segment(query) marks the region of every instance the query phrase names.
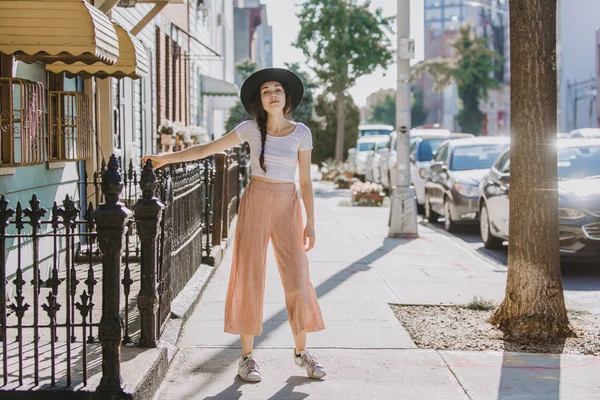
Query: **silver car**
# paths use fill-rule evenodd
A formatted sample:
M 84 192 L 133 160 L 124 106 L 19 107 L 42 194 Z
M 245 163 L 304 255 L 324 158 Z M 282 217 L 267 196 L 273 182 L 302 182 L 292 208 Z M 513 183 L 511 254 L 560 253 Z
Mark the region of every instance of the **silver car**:
M 447 140 L 452 140 L 462 138 L 470 138 L 475 137 L 471 134 L 459 133 L 454 133 L 449 135 L 445 134 L 441 134 L 423 135 L 416 138 L 411 146 L 410 159 L 410 172 L 411 182 L 415 189 L 418 207 L 420 212 L 424 212 L 425 198 L 425 185 L 426 179 L 429 174 L 429 168 L 434 158 L 442 144 Z
M 372 180 L 372 160 L 376 149 L 380 149 L 386 146 L 390 139 L 390 135 L 374 135 L 370 136 L 365 136 L 358 139 L 356 147 L 353 153 L 353 163 L 355 167 L 355 174 L 362 180 Z

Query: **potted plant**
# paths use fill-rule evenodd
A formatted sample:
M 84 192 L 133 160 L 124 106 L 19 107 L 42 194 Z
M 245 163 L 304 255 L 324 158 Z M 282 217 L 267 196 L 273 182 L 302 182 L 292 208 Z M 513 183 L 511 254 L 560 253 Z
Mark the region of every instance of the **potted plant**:
M 385 196 L 382 185 L 370 182 L 363 182 L 357 181 L 352 184 L 351 188 L 352 192 L 352 205 L 359 205 L 363 204 L 370 205 L 375 205 L 379 206 L 383 204 L 383 200 Z
M 349 189 L 352 182 L 347 176 L 343 174 L 340 174 L 335 177 L 334 181 L 336 184 L 338 189 Z
M 195 144 L 206 143 L 210 141 L 208 133 L 205 127 L 196 125 L 193 125 L 188 127 L 189 135 L 190 133 L 191 141 Z
M 330 180 L 330 181 L 334 180 L 338 173 L 335 160 L 333 158 L 329 158 L 325 160 L 324 160 L 322 164 L 323 164 L 321 171 L 323 175 L 323 180 Z
M 160 127 L 159 125 L 160 144 L 163 148 L 163 151 L 168 151 L 168 150 L 172 144 L 172 139 L 174 131 L 173 128 L 173 122 L 167 119 L 162 121 Z

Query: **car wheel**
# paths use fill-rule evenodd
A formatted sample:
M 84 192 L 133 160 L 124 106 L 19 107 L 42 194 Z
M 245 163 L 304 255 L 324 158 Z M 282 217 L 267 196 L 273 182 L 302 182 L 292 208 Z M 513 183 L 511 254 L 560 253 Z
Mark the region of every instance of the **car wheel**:
M 451 211 L 450 202 L 448 198 L 445 198 L 444 203 L 444 216 L 445 220 L 444 223 L 444 227 L 446 231 L 451 233 L 456 231 L 456 224 L 452 219 Z
M 499 238 L 495 236 L 491 233 L 490 227 L 489 216 L 486 204 L 482 203 L 480 210 L 480 232 L 481 238 L 485 248 L 490 249 L 498 249 L 502 247 L 503 241 Z
M 439 214 L 432 210 L 430 202 L 429 196 L 430 195 L 426 194 L 425 205 L 425 211 L 424 209 L 425 214 L 425 218 L 427 219 L 429 223 L 433 223 L 438 221 L 439 217 L 440 217 Z
M 424 215 L 425 211 L 425 206 L 424 204 L 422 205 L 418 203 L 418 199 L 416 203 L 417 207 L 417 214 L 420 215 Z M 414 183 L 411 183 L 411 186 L 415 187 Z

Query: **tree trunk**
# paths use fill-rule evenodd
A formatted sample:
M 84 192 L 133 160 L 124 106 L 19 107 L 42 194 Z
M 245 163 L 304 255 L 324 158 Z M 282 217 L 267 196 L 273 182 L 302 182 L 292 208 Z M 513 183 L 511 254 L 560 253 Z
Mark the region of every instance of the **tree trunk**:
M 512 126 L 511 149 L 510 211 L 508 273 L 505 299 L 490 320 L 504 331 L 506 337 L 514 340 L 543 341 L 563 338 L 571 333 L 565 306 L 560 268 L 559 245 L 556 138 L 557 132 L 557 80 L 555 67 L 556 33 L 556 0 L 512 0 L 510 6 L 511 64 L 511 121 Z
M 336 94 L 337 123 L 336 142 L 335 158 L 337 162 L 344 162 L 344 136 L 345 116 L 344 118 L 345 110 L 345 96 L 343 91 L 341 91 Z

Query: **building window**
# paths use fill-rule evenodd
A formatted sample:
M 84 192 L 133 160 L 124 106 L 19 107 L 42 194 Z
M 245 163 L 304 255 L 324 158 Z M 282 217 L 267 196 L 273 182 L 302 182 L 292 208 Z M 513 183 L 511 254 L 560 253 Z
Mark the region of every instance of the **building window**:
M 163 70 L 162 62 L 161 57 L 162 56 L 161 49 L 161 30 L 157 26 L 156 33 L 156 64 L 155 62 L 156 68 L 156 89 L 157 99 L 156 104 L 157 108 L 156 112 L 157 118 L 157 128 L 161 125 L 162 113 L 163 111 L 161 101 L 163 93 L 161 74 Z
M 49 135 L 50 161 L 70 161 L 86 159 L 92 157 L 92 153 L 93 149 L 91 111 L 91 104 L 88 96 L 82 93 L 75 91 L 49 91 Z
M 441 20 L 442 18 L 442 9 L 440 8 L 436 8 L 434 9 L 430 9 L 426 10 L 426 18 L 428 21 L 433 20 Z
M 2 138 L 0 150 L 0 167 L 11 167 L 41 164 L 46 161 L 47 149 L 44 134 L 44 89 L 42 83 L 16 78 L 6 78 L 0 77 L 0 137 Z
M 428 27 L 432 30 L 442 30 L 443 28 L 442 22 L 439 22 L 435 21 L 427 24 Z
M 171 119 L 171 106 L 170 97 L 168 92 L 168 88 L 173 89 L 173 83 L 170 76 L 172 71 L 171 64 L 171 39 L 165 35 L 165 82 L 164 86 L 165 110 L 165 119 Z
M 461 17 L 461 8 L 459 7 L 448 7 L 444 9 L 444 19 L 454 21 L 452 22 L 457 22 Z

